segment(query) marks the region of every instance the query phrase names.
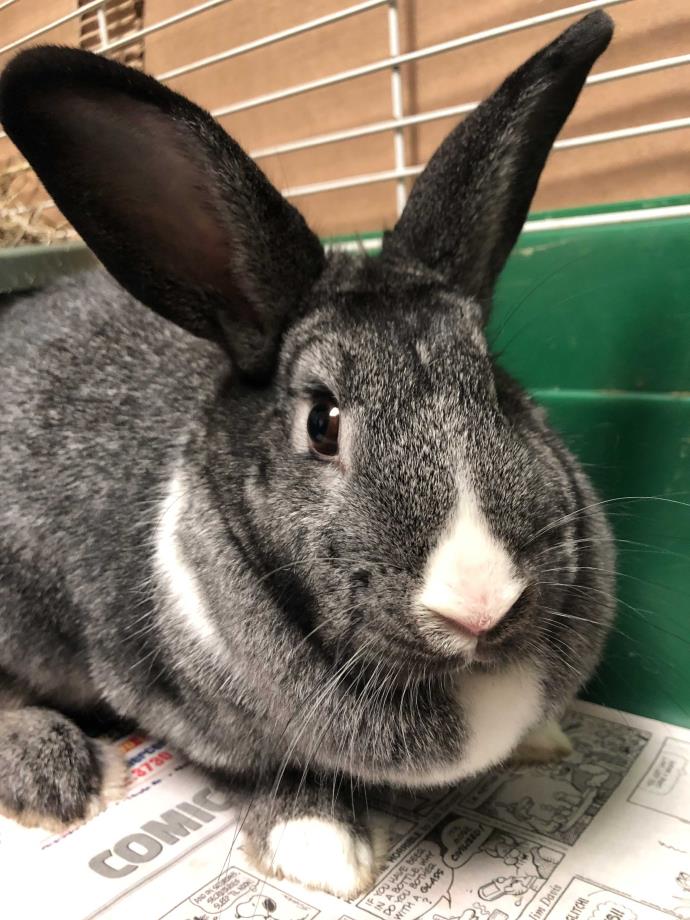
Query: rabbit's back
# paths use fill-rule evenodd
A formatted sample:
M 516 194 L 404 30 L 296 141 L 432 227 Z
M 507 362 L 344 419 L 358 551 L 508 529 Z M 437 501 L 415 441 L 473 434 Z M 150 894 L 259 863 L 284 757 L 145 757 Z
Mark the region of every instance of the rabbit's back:
M 198 340 L 147 310 L 104 273 L 99 271 L 60 282 L 52 288 L 9 300 L 0 307 L 0 372 L 4 392 L 0 407 L 0 530 L 5 531 L 21 521 L 27 528 L 40 527 L 43 539 L 53 531 L 44 527 L 45 515 L 64 520 L 81 520 L 84 499 L 90 508 L 107 510 L 110 493 L 126 494 L 140 480 L 159 473 L 194 426 L 203 405 L 212 398 L 228 362 L 212 344 Z
M 32 294 L 0 300 L 0 378 L 3 382 L 0 418 L 0 671 L 15 677 L 58 674 L 61 693 L 70 682 L 80 685 L 91 636 L 100 633 L 104 619 L 116 618 L 119 605 L 140 604 L 141 598 L 128 597 L 122 586 L 145 584 L 158 498 L 185 442 L 203 420 L 202 406 L 212 399 L 228 363 L 214 346 L 194 338 L 146 309 L 102 271 L 93 271 Z M 26 634 L 33 635 L 27 654 Z

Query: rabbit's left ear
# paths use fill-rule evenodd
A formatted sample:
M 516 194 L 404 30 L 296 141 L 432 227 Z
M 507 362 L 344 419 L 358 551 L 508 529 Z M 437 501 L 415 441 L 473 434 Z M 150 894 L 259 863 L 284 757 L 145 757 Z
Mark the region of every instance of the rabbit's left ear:
M 614 28 L 607 14 L 596 11 L 577 22 L 511 74 L 494 94 L 469 115 L 442 143 L 417 181 L 408 202 L 393 232 L 384 240 L 384 257 L 419 262 L 432 269 L 445 283 L 478 302 L 487 318 L 494 285 L 523 225 L 541 172 L 554 140 L 573 107 L 591 66 L 609 43 Z
M 230 352 L 238 369 L 252 379 L 265 379 L 274 368 L 282 331 L 299 310 L 307 292 L 323 268 L 325 256 L 320 243 L 295 208 L 284 199 L 255 164 L 208 113 L 147 75 L 82 50 L 47 46 L 22 51 L 6 68 L 0 81 L 0 117 L 7 132 L 32 165 L 59 208 L 118 281 L 146 305 L 196 335 L 219 342 Z

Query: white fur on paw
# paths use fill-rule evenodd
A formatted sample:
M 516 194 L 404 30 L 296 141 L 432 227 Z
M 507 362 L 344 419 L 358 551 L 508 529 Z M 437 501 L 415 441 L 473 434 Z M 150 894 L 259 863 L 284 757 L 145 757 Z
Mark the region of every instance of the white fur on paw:
M 525 764 L 536 763 L 547 763 L 561 760 L 569 756 L 573 752 L 572 744 L 555 719 L 548 719 L 529 732 L 520 743 L 512 756 L 511 761 Z
M 276 824 L 270 834 L 268 844 L 268 870 L 275 875 L 291 879 L 308 887 L 324 890 L 343 898 L 355 897 L 373 884 L 376 872 L 376 857 L 370 843 L 357 836 L 345 823 L 314 817 L 301 817 Z
M 84 821 L 88 820 L 104 810 L 110 803 L 124 798 L 128 782 L 129 772 L 123 755 L 115 745 L 106 741 L 97 740 L 98 754 L 101 766 L 101 774 L 102 780 L 99 792 L 90 801 Z

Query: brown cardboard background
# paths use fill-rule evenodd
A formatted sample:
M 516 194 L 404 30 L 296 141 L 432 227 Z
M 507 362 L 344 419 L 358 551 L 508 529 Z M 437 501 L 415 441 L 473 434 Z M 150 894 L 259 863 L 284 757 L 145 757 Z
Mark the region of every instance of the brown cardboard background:
M 388 14 L 385 6 L 172 80 L 170 85 L 210 109 L 388 57 Z M 533 206 L 539 210 L 690 192 L 690 129 L 552 153 Z M 221 118 L 222 123 L 248 150 L 391 118 L 390 73 L 385 71 Z M 145 67 L 155 74 L 353 4 L 355 0 L 234 0 L 145 39 Z M 506 73 L 577 17 L 572 17 L 402 66 L 405 115 L 482 98 Z M 567 137 L 675 118 L 690 116 L 690 64 L 586 89 L 563 133 Z M 402 51 L 411 50 L 567 6 L 567 0 L 399 0 Z M 632 0 L 609 9 L 618 25 L 613 44 L 595 70 L 608 70 L 636 63 L 690 52 L 690 4 L 685 0 Z M 280 188 L 393 168 L 393 134 L 386 133 L 262 159 L 262 166 Z M 389 227 L 395 220 L 395 183 L 389 182 L 296 199 L 316 229 L 322 234 L 351 233 Z M 0 46 L 73 8 L 75 0 L 20 0 L 0 13 Z M 406 164 L 423 163 L 456 120 L 448 119 L 404 130 Z M 144 19 L 146 26 L 197 4 L 200 0 L 145 0 Z M 77 20 L 41 39 L 73 43 L 79 39 Z M 0 139 L 0 161 L 11 153 L 9 142 Z

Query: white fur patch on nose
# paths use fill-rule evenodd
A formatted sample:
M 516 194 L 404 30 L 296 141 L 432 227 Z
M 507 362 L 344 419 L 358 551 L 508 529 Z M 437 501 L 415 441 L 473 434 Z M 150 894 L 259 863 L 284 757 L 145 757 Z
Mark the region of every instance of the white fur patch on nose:
M 451 523 L 428 559 L 423 587 L 418 599 L 420 605 L 456 622 L 471 633 L 478 634 L 494 627 L 510 609 L 526 587 L 526 582 L 518 576 L 508 551 L 493 536 L 474 496 L 463 488 L 462 496 Z

